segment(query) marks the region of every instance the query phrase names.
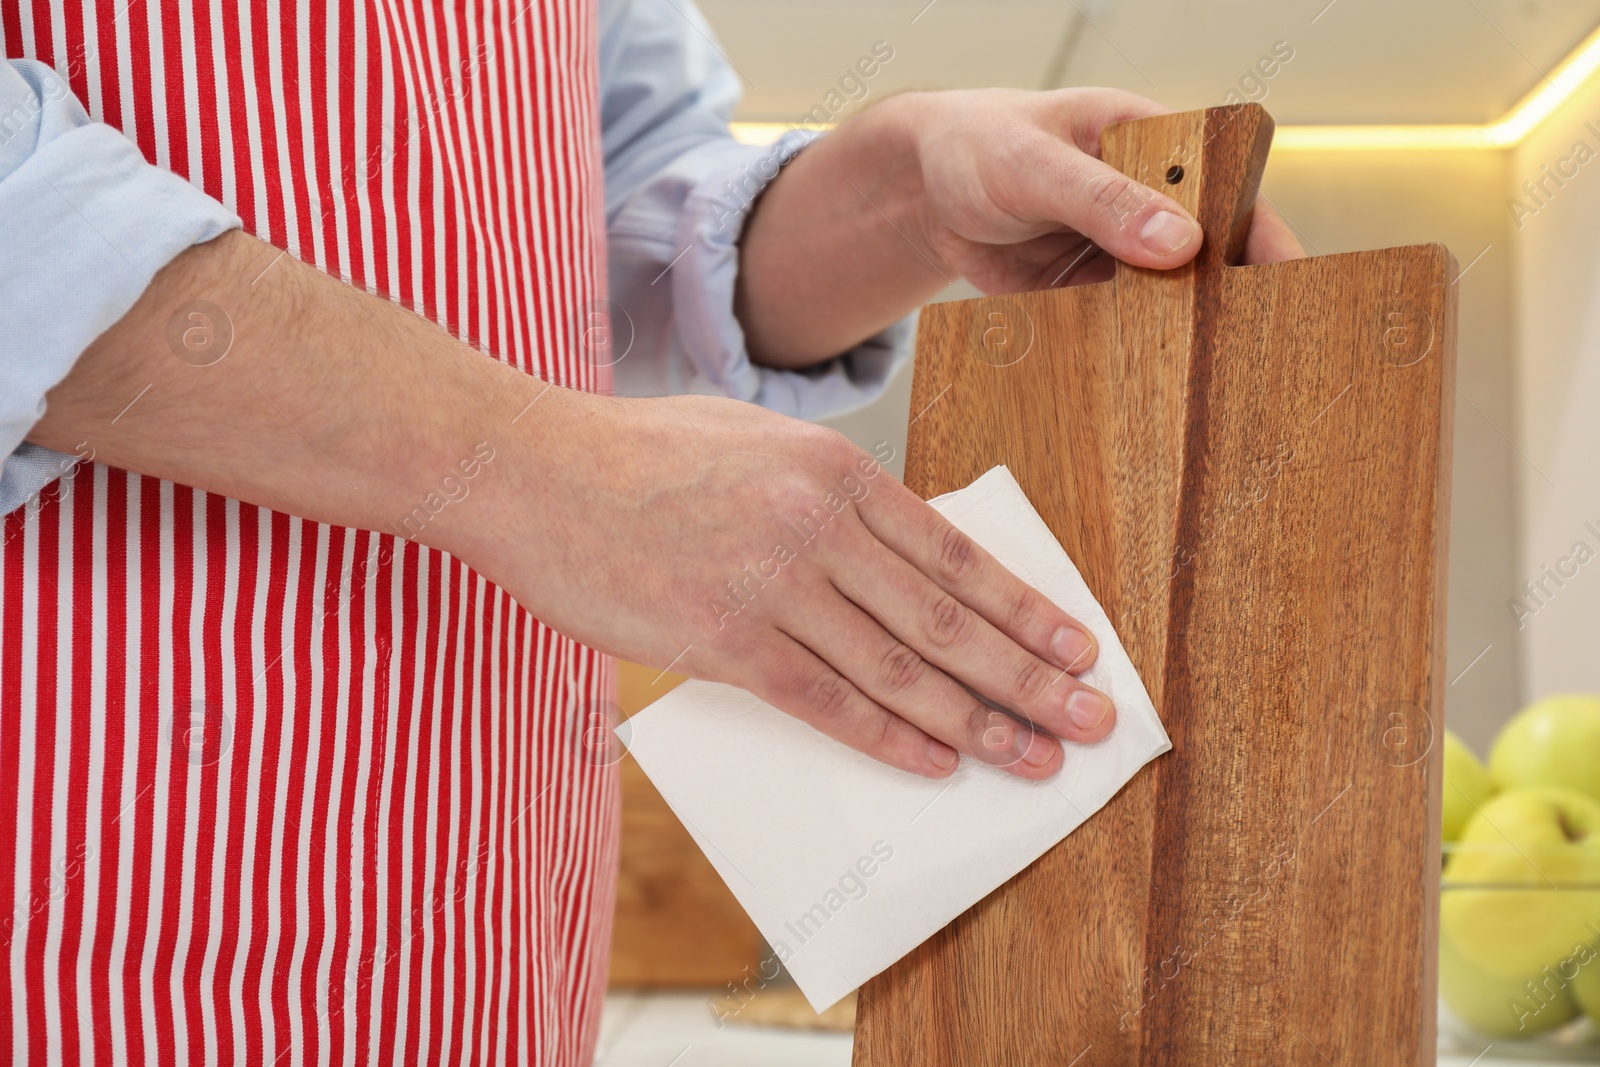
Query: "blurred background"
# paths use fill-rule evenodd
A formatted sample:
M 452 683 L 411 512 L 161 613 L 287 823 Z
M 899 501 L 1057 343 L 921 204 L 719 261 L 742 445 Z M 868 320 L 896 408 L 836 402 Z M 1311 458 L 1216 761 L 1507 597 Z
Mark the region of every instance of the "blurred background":
M 1448 629 L 1447 722 L 1481 755 L 1507 718 L 1528 701 L 1566 690 L 1600 691 L 1600 548 L 1600 195 L 1600 82 L 1590 38 L 1600 23 L 1600 0 L 1061 0 L 700 0 L 721 48 L 745 82 L 741 136 L 761 141 L 797 122 L 842 121 L 888 94 L 917 88 L 1114 86 L 1183 110 L 1246 100 L 1263 103 L 1280 129 L 1262 189 L 1313 255 L 1427 242 L 1448 244 L 1461 266 Z M 804 1005 L 767 990 L 730 1025 L 709 1025 L 765 952 L 762 941 L 631 761 L 625 760 L 624 866 L 612 978 L 614 993 L 598 1062 L 606 1067 L 635 1063 L 849 1063 L 847 1035 L 774 1043 L 749 1024 L 766 1011 L 815 1025 Z M 909 367 L 878 403 L 831 423 L 865 447 L 887 440 L 904 456 L 911 378 Z M 674 684 L 675 678 L 625 666 L 622 703 L 629 714 Z M 870 80 L 852 76 L 856 61 L 887 45 L 893 55 Z M 628 991 L 696 989 L 674 999 Z M 957 284 L 942 299 L 977 295 Z

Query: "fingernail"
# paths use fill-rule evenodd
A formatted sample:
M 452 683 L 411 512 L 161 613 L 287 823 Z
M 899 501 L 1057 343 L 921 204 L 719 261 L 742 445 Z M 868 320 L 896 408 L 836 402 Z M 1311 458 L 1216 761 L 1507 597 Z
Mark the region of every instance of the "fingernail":
M 958 759 L 957 753 L 951 748 L 936 740 L 930 740 L 928 747 L 928 755 L 931 762 L 942 770 L 948 770 L 954 767 Z
M 1051 643 L 1052 653 L 1063 667 L 1070 672 L 1086 661 L 1095 646 L 1092 639 L 1086 632 L 1076 627 L 1064 626 L 1055 633 Z
M 1092 730 L 1103 721 L 1111 709 L 1110 701 L 1102 694 L 1089 690 L 1081 689 L 1071 694 L 1067 701 L 1066 707 L 1069 717 L 1075 726 L 1083 730 Z
M 1168 211 L 1160 211 L 1147 220 L 1140 232 L 1140 238 L 1146 249 L 1158 255 L 1168 255 L 1186 247 L 1195 237 L 1198 227 L 1192 220 Z
M 1027 745 L 1021 756 L 1022 761 L 1032 767 L 1039 768 L 1047 764 L 1053 757 L 1053 744 L 1042 735 L 1032 731 L 1019 732 L 1018 745 Z

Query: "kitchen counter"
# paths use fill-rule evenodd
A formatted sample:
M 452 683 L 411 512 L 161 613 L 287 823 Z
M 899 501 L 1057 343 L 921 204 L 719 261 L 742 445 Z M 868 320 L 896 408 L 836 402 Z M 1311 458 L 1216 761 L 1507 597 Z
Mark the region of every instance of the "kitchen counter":
M 848 1034 L 821 1033 L 748 1026 L 734 1023 L 720 1027 L 709 1006 L 708 993 L 615 993 L 607 997 L 594 1067 L 850 1067 L 852 1039 Z
M 852 1041 L 849 1035 L 760 1028 L 731 1023 L 719 1028 L 704 993 L 616 993 L 607 998 L 595 1067 L 850 1067 Z M 1535 1061 L 1497 1059 L 1481 1050 L 1464 1051 L 1441 1046 L 1438 1067 L 1536 1067 Z

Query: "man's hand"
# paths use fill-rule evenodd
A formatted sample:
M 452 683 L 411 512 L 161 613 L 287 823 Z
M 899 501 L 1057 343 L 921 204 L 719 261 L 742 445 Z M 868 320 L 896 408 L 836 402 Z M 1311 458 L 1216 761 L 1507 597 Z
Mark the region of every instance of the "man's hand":
M 1100 161 L 1100 130 L 1112 122 L 1167 113 L 1171 110 L 1134 94 L 1108 89 L 1068 89 L 1043 93 L 996 89 L 914 95 L 904 101 L 905 121 L 911 124 L 923 186 L 921 231 L 937 258 L 986 293 L 1014 292 L 1109 278 L 1112 265 L 1099 249 L 1131 265 L 1169 270 L 1191 260 L 1200 248 L 1200 227 L 1179 204 Z M 1258 203 L 1246 249 L 1246 262 L 1273 262 L 1303 255 L 1297 240 L 1269 205 Z
M 1091 665 L 1098 650 L 1083 627 L 1004 568 L 841 435 L 743 403 L 709 396 L 623 401 L 560 391 L 536 408 L 547 444 L 522 459 L 508 459 L 494 474 L 510 478 L 460 550 L 549 624 L 587 644 L 629 659 L 738 685 L 862 752 L 914 773 L 940 777 L 954 768 L 958 751 L 1030 778 L 1044 778 L 1061 769 L 1061 747 L 1051 736 L 1096 741 L 1112 729 L 1115 714 L 1108 699 L 1073 676 Z M 1038 725 L 1042 732 L 981 702 L 967 687 Z
M 985 293 L 1017 292 L 1109 278 L 1112 256 L 1143 268 L 1170 269 L 1192 260 L 1201 245 L 1198 223 L 1170 198 L 1139 185 L 1137 198 L 1125 194 L 1135 182 L 1099 159 L 1101 128 L 1112 122 L 1164 113 L 1170 110 L 1134 94 L 1105 89 L 1071 89 L 1047 92 L 996 89 L 907 94 L 886 100 L 799 154 L 758 201 L 741 243 L 738 311 L 752 354 L 765 365 L 800 368 L 848 349 L 921 304 L 947 284 L 963 277 Z M 1257 205 L 1246 247 L 1246 262 L 1261 263 L 1299 257 L 1303 252 L 1282 219 L 1263 201 Z
M 235 232 L 190 250 L 160 272 L 133 309 L 94 343 L 54 391 L 30 439 L 64 451 L 92 450 L 97 460 L 316 520 L 410 537 L 463 559 L 552 627 L 607 652 L 739 685 L 870 755 L 917 774 L 946 775 L 960 751 L 1035 779 L 1061 769 L 1061 748 L 1049 734 L 1089 742 L 1107 734 L 1115 716 L 1107 700 L 1074 678 L 1095 659 L 1094 641 L 1072 619 L 1008 572 L 838 434 L 737 401 L 700 397 L 621 401 L 557 388 L 473 351 L 421 317 L 323 274 L 253 238 Z M 980 702 L 966 686 L 1039 725 L 1041 732 Z

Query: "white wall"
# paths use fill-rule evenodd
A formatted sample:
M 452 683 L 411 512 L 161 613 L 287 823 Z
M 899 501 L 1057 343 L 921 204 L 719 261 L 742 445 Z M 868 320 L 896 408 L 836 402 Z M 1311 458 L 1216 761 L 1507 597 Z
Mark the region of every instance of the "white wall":
M 1505 204 L 1507 153 L 1298 153 L 1273 156 L 1263 190 L 1301 235 L 1310 255 L 1437 241 L 1446 242 L 1464 268 L 1483 252 L 1461 279 L 1457 409 L 1454 461 L 1447 675 L 1455 680 L 1446 693 L 1447 722 L 1481 752 L 1519 701 L 1518 635 L 1505 603 L 1522 577 L 1514 515 L 1518 459 L 1509 439 L 1514 436 L 1511 226 Z M 910 373 L 905 373 L 878 405 L 833 423 L 864 446 L 887 439 L 903 454 L 909 410 Z M 1600 618 L 1600 561 L 1588 572 L 1590 621 Z M 1600 162 L 1593 166 L 1593 209 L 1600 214 Z M 1600 273 L 1600 253 L 1591 242 L 1590 270 Z M 1591 436 L 1588 455 L 1600 455 L 1600 439 Z M 1582 668 L 1593 673 L 1600 665 L 1599 654 Z M 1589 423 L 1590 434 L 1600 433 L 1600 418 Z M 1600 505 L 1589 508 L 1600 528 Z M 1588 685 L 1600 689 L 1600 679 L 1590 673 Z M 945 295 L 971 295 L 966 288 Z M 1600 224 L 1586 230 L 1600 235 Z
M 1519 633 L 1524 657 L 1524 694 L 1531 698 L 1565 689 L 1600 690 L 1600 426 L 1600 184 L 1600 157 L 1579 166 L 1573 149 L 1581 141 L 1590 153 L 1600 153 L 1600 84 L 1590 83 L 1512 153 L 1508 193 L 1570 159 L 1562 187 L 1549 179 L 1537 199 L 1521 197 L 1533 211 L 1514 223 L 1509 205 L 1500 208 L 1515 234 L 1515 282 L 1520 360 L 1518 371 L 1518 442 L 1527 460 L 1519 460 L 1521 539 L 1516 581 L 1543 582 L 1544 589 L 1522 600 L 1529 612 Z M 1551 577 L 1559 566 L 1569 577 Z

